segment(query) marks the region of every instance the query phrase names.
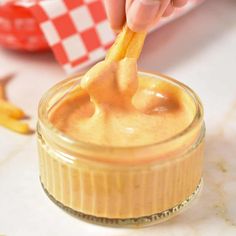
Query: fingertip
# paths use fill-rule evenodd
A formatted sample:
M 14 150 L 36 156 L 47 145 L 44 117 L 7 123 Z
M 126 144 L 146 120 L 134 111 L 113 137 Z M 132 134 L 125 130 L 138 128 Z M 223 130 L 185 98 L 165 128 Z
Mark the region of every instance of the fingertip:
M 126 0 L 126 11 L 127 13 L 129 9 L 134 0 Z
M 118 0 L 120 1 L 114 0 L 105 0 L 105 7 L 107 15 L 108 20 L 110 24 L 110 27 L 115 31 L 120 31 L 120 30 L 125 23 L 126 19 L 125 12 L 125 0 Z
M 122 27 L 118 28 L 112 28 L 112 30 L 113 30 L 115 34 L 119 34 L 121 32 L 122 28 Z
M 147 30 L 147 26 L 143 25 L 140 25 L 136 24 L 133 22 L 128 18 L 127 20 L 127 24 L 128 28 L 132 30 L 134 32 L 142 32 Z
M 161 4 L 160 1 L 136 0 L 134 1 L 133 1 L 129 8 L 127 12 L 127 24 L 129 28 L 135 32 L 140 32 L 145 31 L 151 26 L 155 19 L 155 17 L 159 9 Z

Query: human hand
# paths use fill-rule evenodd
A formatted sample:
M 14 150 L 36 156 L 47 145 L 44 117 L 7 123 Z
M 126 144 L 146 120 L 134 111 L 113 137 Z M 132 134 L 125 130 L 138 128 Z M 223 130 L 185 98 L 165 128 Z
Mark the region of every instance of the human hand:
M 153 25 L 158 22 L 161 16 L 166 17 L 172 14 L 175 8 L 184 6 L 189 0 L 105 0 L 105 5 L 107 13 L 108 19 L 113 30 L 118 31 L 122 28 L 126 21 L 129 28 L 136 32 L 145 31 Z

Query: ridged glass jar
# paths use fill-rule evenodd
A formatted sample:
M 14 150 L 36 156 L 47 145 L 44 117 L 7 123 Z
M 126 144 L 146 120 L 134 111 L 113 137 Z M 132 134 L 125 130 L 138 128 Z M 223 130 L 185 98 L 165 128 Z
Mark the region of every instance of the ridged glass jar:
M 179 87 L 188 98 L 194 111 L 194 117 L 190 125 L 180 133 L 164 141 L 151 145 L 132 147 L 106 147 L 75 141 L 58 130 L 50 123 L 48 115 L 51 108 L 64 92 L 76 82 L 76 78 L 68 79 L 56 85 L 47 92 L 42 99 L 39 106 L 39 116 L 37 133 L 40 169 L 40 179 L 43 187 L 48 196 L 58 205 L 68 212 L 85 220 L 100 224 L 119 226 L 149 225 L 163 221 L 175 215 L 187 206 L 198 194 L 202 184 L 202 172 L 205 128 L 203 118 L 203 108 L 197 95 L 189 88 L 181 83 L 162 75 L 143 72 L 139 72 L 139 75 L 165 81 Z

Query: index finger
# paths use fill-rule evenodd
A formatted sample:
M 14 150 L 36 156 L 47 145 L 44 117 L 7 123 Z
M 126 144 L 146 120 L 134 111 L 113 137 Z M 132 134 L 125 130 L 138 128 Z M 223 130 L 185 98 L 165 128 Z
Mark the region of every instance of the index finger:
M 125 12 L 125 0 L 104 0 L 105 2 L 105 6 L 107 14 L 108 19 L 110 23 L 111 28 L 114 30 L 120 30 L 125 23 L 126 19 Z

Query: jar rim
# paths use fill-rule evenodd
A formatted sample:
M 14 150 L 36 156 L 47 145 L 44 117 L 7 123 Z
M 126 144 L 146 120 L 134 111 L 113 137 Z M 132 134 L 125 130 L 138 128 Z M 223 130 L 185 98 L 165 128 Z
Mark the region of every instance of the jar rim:
M 116 152 L 124 154 L 128 151 L 133 152 L 155 147 L 156 148 L 164 144 L 167 144 L 180 138 L 186 134 L 200 125 L 203 121 L 203 107 L 199 97 L 191 88 L 184 84 L 172 78 L 162 74 L 158 72 L 153 73 L 144 71 L 139 71 L 138 74 L 142 76 L 165 80 L 172 83 L 177 86 L 184 90 L 192 99 L 195 105 L 196 111 L 192 120 L 190 124 L 181 131 L 166 139 L 155 143 L 149 144 L 129 146 L 110 146 L 95 144 L 74 139 L 61 131 L 54 126 L 49 120 L 47 114 L 48 110 L 47 109 L 50 99 L 52 99 L 62 86 L 73 81 L 78 82 L 78 75 L 64 80 L 58 83 L 48 90 L 43 96 L 40 101 L 38 111 L 38 134 L 39 132 L 39 126 L 44 129 L 47 134 L 51 134 L 66 145 L 82 148 L 95 151 L 95 152 L 110 153 Z

